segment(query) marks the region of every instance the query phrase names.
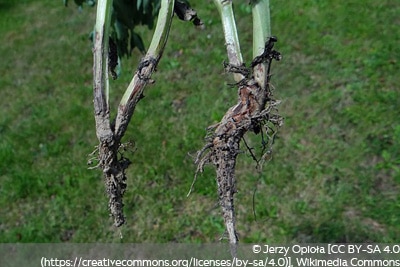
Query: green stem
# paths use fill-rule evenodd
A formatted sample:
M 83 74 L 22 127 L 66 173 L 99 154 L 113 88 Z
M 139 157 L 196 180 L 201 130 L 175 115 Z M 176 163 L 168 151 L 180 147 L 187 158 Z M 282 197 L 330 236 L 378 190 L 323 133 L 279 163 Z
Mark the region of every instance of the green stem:
M 159 13 L 156 28 L 150 45 L 145 57 L 145 59 L 150 59 L 154 60 L 158 62 L 161 56 L 168 38 L 170 28 L 172 20 L 174 7 L 174 0 L 163 0 L 161 3 L 161 7 Z M 132 97 L 135 87 L 139 78 L 137 73 L 133 78 L 127 89 L 124 94 L 120 102 L 120 106 L 125 106 Z
M 260 55 L 264 52 L 265 44 L 268 39 L 271 35 L 270 11 L 269 4 L 269 0 L 253 0 L 252 3 L 253 29 L 253 58 L 254 58 Z M 265 89 L 267 85 L 267 80 L 265 75 L 267 66 L 267 64 L 263 63 L 255 66 L 253 71 L 255 80 L 257 81 L 261 88 Z
M 143 96 L 144 90 L 162 55 L 168 36 L 172 20 L 174 9 L 174 0 L 162 0 L 161 6 L 154 35 L 148 51 L 145 56 L 141 61 L 137 70 L 133 78 L 127 88 L 119 104 L 117 116 L 115 122 L 115 135 L 119 140 L 123 137 L 137 104 Z
M 158 18 L 156 27 L 151 43 L 147 52 L 147 56 L 150 56 L 156 58 L 160 58 L 161 56 L 167 41 L 171 24 L 174 11 L 174 0 L 162 0 L 161 6 Z
M 95 110 L 96 114 L 98 114 L 97 112 L 103 113 L 109 111 L 109 91 L 108 68 L 108 54 L 109 36 L 110 26 L 112 7 L 113 0 L 99 0 L 97 6 L 97 11 L 95 28 L 94 49 L 94 87 L 95 93 L 94 97 L 98 105 L 95 105 L 95 109 L 100 108 L 103 110 Z
M 216 5 L 221 17 L 225 39 L 227 50 L 228 57 L 230 65 L 239 66 L 243 65 L 243 60 L 242 55 L 240 49 L 240 45 L 236 27 L 235 18 L 233 12 L 232 4 L 232 0 L 214 0 L 215 5 Z M 244 78 L 243 74 L 234 73 L 234 79 L 238 82 Z
M 264 52 L 265 43 L 271 35 L 270 11 L 269 4 L 269 0 L 260 0 L 256 1 L 253 1 L 252 7 L 253 25 L 253 58 L 260 55 Z

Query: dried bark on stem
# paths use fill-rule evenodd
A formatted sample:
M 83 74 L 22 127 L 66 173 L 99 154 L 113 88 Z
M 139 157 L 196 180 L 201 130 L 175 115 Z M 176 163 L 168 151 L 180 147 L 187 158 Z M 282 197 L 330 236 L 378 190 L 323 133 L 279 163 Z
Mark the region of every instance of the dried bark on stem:
M 197 167 L 197 172 L 202 172 L 204 164 L 211 162 L 216 168 L 219 201 L 227 230 L 233 256 L 235 246 L 238 242 L 238 239 L 235 225 L 234 194 L 236 193 L 235 168 L 237 156 L 240 150 L 240 142 L 246 132 L 252 131 L 258 134 L 264 127 L 268 128 L 270 123 L 279 128 L 283 122 L 277 111 L 277 106 L 279 102 L 272 99 L 272 91 L 269 82 L 270 76 L 269 72 L 271 63 L 273 59 L 280 60 L 280 53 L 272 49 L 276 38 L 270 38 L 266 44 L 264 52 L 253 60 L 252 65 L 252 77 L 246 77 L 237 83 L 238 89 L 238 103 L 227 111 L 220 123 L 209 128 L 215 131 L 207 139 L 206 145 L 198 152 L 196 160 Z M 258 69 L 260 64 L 266 64 L 268 72 L 264 72 L 266 83 L 261 85 L 255 78 L 254 74 Z M 229 70 L 238 72 L 244 75 L 251 72 L 238 66 L 230 66 Z
M 215 165 L 219 200 L 229 240 L 232 256 L 236 258 L 236 250 L 238 242 L 238 237 L 235 224 L 234 194 L 236 193 L 236 185 L 235 168 L 237 156 L 240 151 L 240 141 L 247 132 L 252 131 L 257 134 L 261 132 L 262 139 L 264 130 L 269 139 L 267 143 L 263 141 L 263 152 L 266 145 L 272 145 L 274 137 L 270 138 L 269 132 L 275 132 L 273 128 L 278 128 L 283 122 L 277 111 L 278 102 L 273 99 L 270 84 L 270 67 L 273 59 L 280 60 L 280 53 L 272 49 L 277 39 L 270 36 L 269 0 L 251 1 L 253 14 L 253 48 L 255 55 L 250 68 L 246 68 L 243 63 L 232 6 L 232 0 L 214 0 L 221 17 L 229 63 L 224 65 L 228 72 L 232 72 L 238 87 L 238 103 L 227 111 L 219 124 L 209 127 L 208 131 L 214 131 L 207 139 L 206 145 L 197 153 L 196 161 L 197 169 L 193 184 L 196 180 L 198 173 L 203 171 L 203 167 L 208 163 Z M 250 151 L 251 155 L 255 158 L 254 154 Z
M 205 164 L 211 163 L 215 166 L 219 200 L 231 248 L 231 255 L 236 257 L 236 247 L 238 243 L 238 236 L 236 230 L 236 222 L 234 204 L 234 195 L 236 191 L 236 184 L 235 169 L 237 156 L 240 150 L 240 142 L 246 132 L 251 131 L 258 133 L 262 131 L 262 127 L 270 123 L 281 124 L 280 118 L 276 111 L 277 102 L 273 100 L 269 84 L 269 68 L 273 58 L 278 59 L 278 52 L 271 50 L 276 39 L 269 39 L 265 47 L 252 62 L 251 69 L 247 69 L 243 63 L 232 5 L 232 0 L 213 0 L 221 16 L 229 64 L 224 64 L 228 72 L 232 72 L 238 87 L 238 103 L 227 111 L 220 123 L 208 128 L 215 131 L 207 140 L 206 145 L 198 152 L 196 160 L 197 169 L 195 181 L 198 173 L 202 171 Z M 257 42 L 264 38 L 267 33 L 262 32 L 262 36 L 256 36 Z M 270 25 L 260 25 L 259 21 L 255 20 L 261 30 Z M 254 3 L 255 13 L 259 10 L 258 3 Z

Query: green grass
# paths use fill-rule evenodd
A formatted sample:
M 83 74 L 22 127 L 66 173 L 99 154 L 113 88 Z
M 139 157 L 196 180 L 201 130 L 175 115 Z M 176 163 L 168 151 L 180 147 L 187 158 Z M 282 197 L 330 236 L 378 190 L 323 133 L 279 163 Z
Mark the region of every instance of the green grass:
M 227 109 L 236 102 L 236 90 L 226 85 L 232 79 L 224 73 L 222 63 L 227 58 L 218 15 L 212 3 L 192 1 L 207 29 L 199 32 L 190 24 L 175 20 L 165 52 L 154 78 L 157 83 L 147 88 L 144 99 L 139 103 L 124 140 L 136 142 L 134 150 L 126 153 L 133 162 L 128 171 L 128 188 L 125 198 L 126 225 L 119 229 L 113 227 L 107 211 L 107 200 L 100 170 L 87 170 L 86 163 L 97 142 L 95 134 L 92 100 L 92 54 L 88 35 L 94 24 L 95 9 L 85 7 L 80 13 L 74 5 L 64 9 L 61 1 L 0 1 L 0 74 L 0 108 L 0 242 L 215 242 L 223 235 L 224 227 L 217 203 L 216 184 L 211 166 L 199 178 L 190 197 L 186 197 L 195 172 L 193 156 L 202 146 L 206 127 L 218 121 Z M 273 82 L 276 98 L 283 100 L 279 110 L 286 119 L 274 146 L 272 159 L 260 173 L 247 153 L 240 154 L 237 171 L 238 192 L 236 199 L 238 233 L 242 242 L 396 242 L 400 233 L 400 98 L 398 69 L 400 55 L 398 5 L 391 1 L 366 1 L 340 3 L 312 1 L 287 3 L 271 1 L 272 31 L 280 39 L 276 47 L 283 55 L 283 61 L 273 64 Z M 246 62 L 251 61 L 251 19 L 246 0 L 235 7 L 243 52 Z M 123 76 L 111 85 L 112 105 L 116 107 L 140 57 L 137 51 L 132 58 L 123 60 Z M 260 136 L 249 135 L 246 142 L 260 149 Z M 141 30 L 148 45 L 151 33 Z

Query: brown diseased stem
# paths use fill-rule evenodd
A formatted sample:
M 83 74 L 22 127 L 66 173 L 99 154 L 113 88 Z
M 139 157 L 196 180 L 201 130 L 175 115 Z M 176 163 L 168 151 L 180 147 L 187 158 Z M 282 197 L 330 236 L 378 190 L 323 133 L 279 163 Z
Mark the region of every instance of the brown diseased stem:
M 102 169 L 105 181 L 106 191 L 109 198 L 109 210 L 114 219 L 114 225 L 118 227 L 125 223 L 125 218 L 123 212 L 123 197 L 126 187 L 126 176 L 125 171 L 131 162 L 119 152 L 121 140 L 124 135 L 135 109 L 136 105 L 142 98 L 144 89 L 147 84 L 159 61 L 166 43 L 172 18 L 173 12 L 174 0 L 163 0 L 159 14 L 157 24 L 151 45 L 146 56 L 142 60 L 126 92 L 123 97 L 119 106 L 115 122 L 110 122 L 110 113 L 108 101 L 108 50 L 110 14 L 111 10 L 112 0 L 101 0 L 98 4 L 95 32 L 94 53 L 94 108 L 96 127 L 96 134 L 100 143 L 98 147 L 98 158 L 99 162 L 98 166 Z
M 265 45 L 259 55 L 253 60 L 251 69 L 246 69 L 242 63 L 239 42 L 237 36 L 235 22 L 232 10 L 232 0 L 214 0 L 221 15 L 229 62 L 228 67 L 228 71 L 232 72 L 237 83 L 238 91 L 238 101 L 236 105 L 228 109 L 221 121 L 216 125 L 209 127 L 209 129 L 214 131 L 208 139 L 206 144 L 197 154 L 196 162 L 198 166 L 196 176 L 198 172 L 202 172 L 204 165 L 211 162 L 216 168 L 216 177 L 218 188 L 219 203 L 221 207 L 226 229 L 231 247 L 231 252 L 232 256 L 236 257 L 236 247 L 238 243 L 238 236 L 236 230 L 236 222 L 234 204 L 234 194 L 237 192 L 236 187 L 235 169 L 237 156 L 240 151 L 240 141 L 247 132 L 252 131 L 257 134 L 267 128 L 269 123 L 279 127 L 282 122 L 276 108 L 278 102 L 272 99 L 272 93 L 269 84 L 269 68 L 272 58 L 278 59 L 280 54 L 272 49 L 273 41 L 270 46 Z

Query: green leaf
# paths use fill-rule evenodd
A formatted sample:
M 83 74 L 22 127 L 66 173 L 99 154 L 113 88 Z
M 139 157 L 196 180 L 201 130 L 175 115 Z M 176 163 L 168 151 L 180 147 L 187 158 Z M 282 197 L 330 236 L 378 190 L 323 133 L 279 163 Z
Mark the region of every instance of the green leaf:
M 113 40 L 116 42 L 118 50 L 118 55 L 121 57 L 125 55 L 129 55 L 128 47 L 129 33 L 128 28 L 118 20 L 116 20 L 114 24 L 114 27 L 116 35 L 116 40 Z
M 149 5 L 150 1 L 148 0 L 143 0 L 143 14 L 145 14 L 149 13 Z
M 127 27 L 131 29 L 134 27 L 134 22 L 135 12 L 131 12 L 136 9 L 129 2 L 122 0 L 114 0 L 113 5 L 115 18 L 125 25 Z
M 136 46 L 140 51 L 140 52 L 144 54 L 146 53 L 146 49 L 145 48 L 144 43 L 140 35 L 132 31 L 131 34 L 131 52 Z
M 143 41 L 139 34 L 135 33 L 134 30 L 135 26 L 140 25 L 147 25 L 150 30 L 154 27 L 154 21 L 157 16 L 161 6 L 161 0 L 113 0 L 113 11 L 111 21 L 111 30 L 110 35 L 117 45 L 119 57 L 129 56 L 134 48 L 138 48 L 143 53 L 147 52 L 146 51 Z M 85 2 L 89 5 L 93 5 L 97 2 L 94 0 L 74 0 L 77 5 L 81 5 Z
M 142 23 L 147 25 L 149 29 L 152 29 L 154 26 L 154 17 L 151 12 L 149 12 L 144 14 L 143 13 Z
M 85 0 L 74 0 L 75 2 L 78 6 L 82 6 L 82 5 L 84 1 Z
M 161 1 L 159 0 L 157 0 L 153 2 L 153 16 L 157 16 L 157 15 L 159 11 L 161 6 Z

